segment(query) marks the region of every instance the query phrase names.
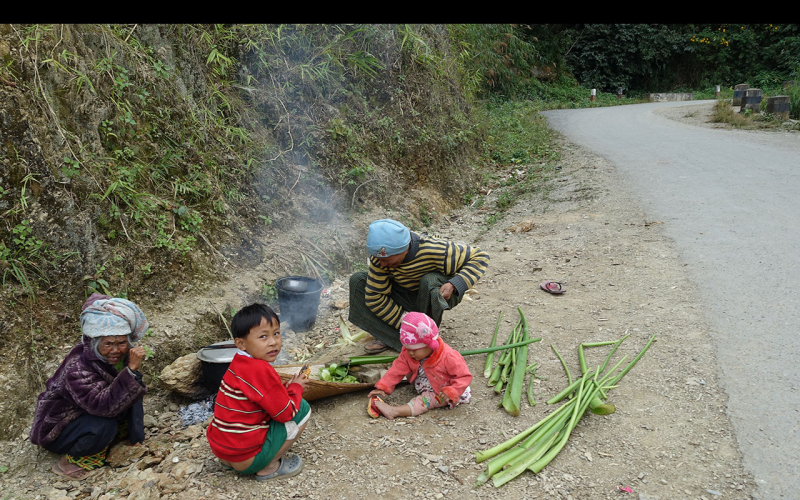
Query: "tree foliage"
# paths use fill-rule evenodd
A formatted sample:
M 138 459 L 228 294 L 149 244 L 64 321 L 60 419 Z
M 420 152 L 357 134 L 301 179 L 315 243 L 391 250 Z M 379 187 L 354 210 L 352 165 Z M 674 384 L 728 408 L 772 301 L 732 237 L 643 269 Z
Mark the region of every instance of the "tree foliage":
M 795 24 L 531 24 L 527 25 L 472 25 L 463 30 L 474 49 L 472 63 L 484 76 L 484 91 L 511 96 L 530 94 L 532 89 L 542 89 L 534 80 L 553 79 L 552 72 L 573 77 L 580 85 L 614 93 L 620 86 L 627 92 L 655 92 L 686 88 L 700 88 L 716 85 L 731 86 L 740 83 L 762 86 L 778 85 L 785 80 L 796 79 L 800 62 L 800 27 Z

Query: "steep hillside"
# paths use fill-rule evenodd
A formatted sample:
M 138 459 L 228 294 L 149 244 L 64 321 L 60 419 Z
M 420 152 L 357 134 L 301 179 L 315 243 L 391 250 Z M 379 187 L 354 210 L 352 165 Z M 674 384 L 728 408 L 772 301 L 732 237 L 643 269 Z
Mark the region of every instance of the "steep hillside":
M 445 26 L 19 25 L 0 25 L 0 268 L 4 276 L 0 297 L 0 438 L 15 434 L 26 424 L 32 401 L 67 347 L 77 339 L 79 307 L 91 290 L 125 296 L 148 307 L 206 288 L 250 265 L 273 258 L 276 273 L 287 271 L 330 277 L 349 272 L 363 261 L 361 228 L 330 229 L 353 212 L 386 208 L 415 228 L 427 224 L 476 190 L 478 150 L 482 133 L 473 116 L 470 93 L 462 90 L 458 59 Z M 153 359 L 154 372 L 171 358 L 161 355 Z M 275 292 L 266 278 L 262 295 L 267 299 Z

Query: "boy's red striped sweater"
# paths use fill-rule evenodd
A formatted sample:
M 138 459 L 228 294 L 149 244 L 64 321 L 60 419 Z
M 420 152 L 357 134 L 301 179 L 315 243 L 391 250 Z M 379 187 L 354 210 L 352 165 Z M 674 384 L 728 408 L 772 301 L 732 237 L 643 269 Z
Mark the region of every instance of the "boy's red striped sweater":
M 231 462 L 245 461 L 259 453 L 265 440 L 270 421 L 287 422 L 296 415 L 300 407 L 303 391 L 299 384 L 291 384 L 286 388 L 275 370 L 268 362 L 237 353 L 223 377 L 215 402 L 214 416 L 207 430 L 207 439 L 215 456 Z

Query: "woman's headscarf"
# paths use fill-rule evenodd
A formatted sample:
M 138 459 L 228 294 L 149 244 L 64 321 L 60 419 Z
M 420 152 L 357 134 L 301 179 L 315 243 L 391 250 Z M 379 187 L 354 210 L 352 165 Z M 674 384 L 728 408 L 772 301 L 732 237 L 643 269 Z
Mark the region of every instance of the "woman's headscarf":
M 123 335 L 128 336 L 129 342 L 136 342 L 140 340 L 149 327 L 148 321 L 140 308 L 134 303 L 126 299 L 114 298 L 99 294 L 92 294 L 83 306 L 80 321 L 83 335 L 93 339 L 105 336 L 118 336 Z

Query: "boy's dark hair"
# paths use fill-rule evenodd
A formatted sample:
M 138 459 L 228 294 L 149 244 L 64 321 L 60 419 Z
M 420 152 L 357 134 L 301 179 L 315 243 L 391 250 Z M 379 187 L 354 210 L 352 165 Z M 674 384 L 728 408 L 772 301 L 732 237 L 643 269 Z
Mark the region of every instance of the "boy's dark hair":
M 280 324 L 280 320 L 278 316 L 269 306 L 258 303 L 254 303 L 239 310 L 234 316 L 231 323 L 231 331 L 234 338 L 239 338 L 246 337 L 252 328 L 258 326 L 263 318 L 272 323 L 273 321 Z

